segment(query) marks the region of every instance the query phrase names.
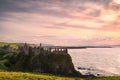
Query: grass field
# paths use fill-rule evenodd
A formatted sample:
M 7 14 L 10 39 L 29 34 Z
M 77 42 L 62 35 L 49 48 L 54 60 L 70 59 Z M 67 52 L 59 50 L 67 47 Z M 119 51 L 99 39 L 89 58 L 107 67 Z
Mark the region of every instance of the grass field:
M 0 80 L 82 80 L 84 79 L 76 78 L 72 78 L 62 77 L 54 76 L 46 74 L 37 74 L 29 73 L 15 72 L 0 72 Z
M 40 74 L 30 73 L 16 72 L 0 72 L 0 80 L 120 80 L 120 77 L 105 77 L 91 78 L 75 78 L 61 77 L 47 74 Z

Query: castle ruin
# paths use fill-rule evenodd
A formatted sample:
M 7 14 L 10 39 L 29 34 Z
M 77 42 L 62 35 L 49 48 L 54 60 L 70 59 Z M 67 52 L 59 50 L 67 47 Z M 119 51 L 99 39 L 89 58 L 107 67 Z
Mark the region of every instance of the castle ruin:
M 58 47 L 50 46 L 42 46 L 41 42 L 39 46 L 32 47 L 30 46 L 26 43 L 25 42 L 24 46 L 19 46 L 18 49 L 19 52 L 24 52 L 27 56 L 31 50 L 34 54 L 35 52 L 35 55 L 42 54 L 47 54 L 52 53 L 57 54 L 64 53 L 68 53 L 68 52 L 67 48 Z

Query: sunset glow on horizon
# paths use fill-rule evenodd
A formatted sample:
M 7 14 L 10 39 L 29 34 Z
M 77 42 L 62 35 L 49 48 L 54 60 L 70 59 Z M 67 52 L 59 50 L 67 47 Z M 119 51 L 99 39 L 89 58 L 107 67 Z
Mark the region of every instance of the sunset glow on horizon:
M 39 43 L 57 45 L 80 45 L 78 46 L 85 45 L 116 45 L 120 44 L 120 0 L 0 0 L 0 41 L 5 42 L 22 42 L 35 43 Z

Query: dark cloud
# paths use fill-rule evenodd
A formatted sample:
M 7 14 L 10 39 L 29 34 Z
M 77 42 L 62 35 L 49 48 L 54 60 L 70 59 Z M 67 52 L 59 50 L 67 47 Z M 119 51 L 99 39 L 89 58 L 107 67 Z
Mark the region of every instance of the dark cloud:
M 113 1 L 111 0 L 89 0 L 87 1 L 92 1 L 97 3 L 100 4 L 105 5 L 103 6 L 107 6 Z
M 22 11 L 23 12 L 27 10 L 28 9 L 26 9 L 23 7 L 22 6 L 23 2 L 22 4 L 23 0 L 20 1 L 22 2 L 18 2 L 18 0 L 0 0 L 0 13 L 11 12 L 21 12 Z M 20 5 L 21 5 L 21 6 L 20 7 Z
M 74 11 L 78 12 L 86 10 L 86 7 L 84 7 L 84 4 L 89 3 L 100 5 L 105 5 L 105 6 L 109 4 L 112 1 L 110 0 L 0 0 L 0 16 L 8 16 L 9 13 L 17 13 L 21 12 L 26 13 L 34 13 L 43 14 L 62 17 L 69 17 L 72 15 L 68 14 L 72 12 L 70 11 Z M 95 13 L 95 10 L 92 11 L 94 12 L 90 12 L 91 17 L 92 15 L 95 16 L 93 15 L 97 16 L 98 15 L 100 11 L 98 10 L 97 9 Z
M 9 0 L 11 1 L 7 0 L 0 0 L 0 13 L 11 12 L 29 12 L 34 13 L 38 12 L 43 13 L 41 12 L 45 13 L 44 12 L 48 13 L 48 11 L 51 15 L 51 13 L 55 13 L 56 15 L 57 11 L 56 12 L 52 12 L 49 10 L 53 10 L 50 8 L 60 7 L 55 5 L 57 4 L 55 2 L 53 5 L 52 1 L 49 3 L 48 4 L 49 0 L 43 0 L 45 1 L 41 0 Z

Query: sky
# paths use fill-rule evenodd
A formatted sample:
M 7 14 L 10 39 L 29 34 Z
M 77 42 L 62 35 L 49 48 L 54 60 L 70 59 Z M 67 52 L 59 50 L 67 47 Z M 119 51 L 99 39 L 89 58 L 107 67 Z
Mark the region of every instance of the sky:
M 64 46 L 73 46 L 94 45 L 116 45 L 120 44 L 120 0 L 0 0 L 0 41 L 3 42 L 16 42 L 39 43 L 48 44 Z

